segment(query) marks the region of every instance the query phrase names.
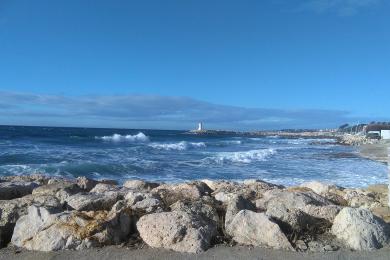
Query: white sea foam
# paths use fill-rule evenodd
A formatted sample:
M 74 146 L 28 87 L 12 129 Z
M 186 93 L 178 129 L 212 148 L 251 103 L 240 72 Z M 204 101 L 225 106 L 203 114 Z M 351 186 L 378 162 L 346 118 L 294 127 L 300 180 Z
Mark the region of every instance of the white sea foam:
M 248 163 L 250 163 L 254 161 L 263 161 L 268 157 L 276 153 L 276 149 L 261 149 L 257 150 L 253 150 L 238 152 L 222 152 L 218 153 L 215 157 L 210 158 L 219 163 L 229 162 Z
M 149 141 L 149 137 L 144 134 L 145 133 L 139 132 L 138 134 L 134 135 L 124 135 L 116 134 L 116 133 L 110 136 L 95 137 L 96 139 L 100 139 L 105 141 L 122 142 L 120 141 L 137 142 L 147 142 Z
M 205 148 L 206 146 L 207 145 L 203 142 L 201 142 L 195 143 L 197 142 L 192 142 L 180 141 L 182 142 L 174 143 L 153 143 L 149 145 L 150 147 L 161 150 L 179 150 L 181 151 L 191 149 L 201 148 Z

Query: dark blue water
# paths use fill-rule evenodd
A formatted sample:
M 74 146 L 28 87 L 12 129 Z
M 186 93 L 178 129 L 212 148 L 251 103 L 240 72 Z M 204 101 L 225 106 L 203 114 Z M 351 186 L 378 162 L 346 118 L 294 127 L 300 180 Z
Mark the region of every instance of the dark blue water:
M 286 139 L 275 137 L 254 138 L 235 136 L 197 136 L 181 131 L 106 129 L 78 128 L 24 127 L 0 126 L 0 175 L 7 175 L 41 173 L 51 175 L 72 177 L 85 176 L 97 179 L 109 178 L 121 181 L 130 178 L 136 178 L 172 182 L 196 179 L 228 179 L 239 180 L 251 178 L 257 178 L 275 183 L 289 185 L 311 180 L 325 181 L 348 187 L 360 187 L 375 183 L 387 181 L 387 169 L 385 165 L 358 157 L 354 148 L 332 144 L 332 140 L 322 140 L 323 144 L 315 143 L 319 140 L 307 139 Z

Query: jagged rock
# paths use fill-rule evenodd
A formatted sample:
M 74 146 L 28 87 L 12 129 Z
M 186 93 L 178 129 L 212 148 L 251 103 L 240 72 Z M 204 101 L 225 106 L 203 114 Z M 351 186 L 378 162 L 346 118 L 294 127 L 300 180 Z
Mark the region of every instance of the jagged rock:
M 50 178 L 44 175 L 40 174 L 32 174 L 30 175 L 22 175 L 8 176 L 4 176 L 0 178 L 0 182 L 34 182 L 40 185 L 45 185 L 50 179 Z
M 277 224 L 272 221 L 263 213 L 256 213 L 252 211 L 248 210 L 243 210 L 236 214 L 229 226 L 230 234 L 236 242 L 243 244 L 257 246 L 266 246 L 277 249 L 293 250 L 293 248 L 288 240 Z
M 209 248 L 211 239 L 216 233 L 216 228 L 213 223 L 208 222 L 196 215 L 181 211 L 175 211 L 171 212 L 165 212 L 146 215 L 140 218 L 137 224 L 137 228 L 143 241 L 152 247 L 171 249 L 175 251 L 183 252 L 198 253 Z
M 189 202 L 183 201 L 179 201 L 171 205 L 171 207 L 170 207 L 172 211 L 176 211 L 187 212 L 188 214 L 197 215 L 204 219 L 204 220 L 213 224 L 217 226 L 219 221 L 219 217 L 217 212 L 213 205 L 205 199 L 201 199 L 203 200 Z
M 223 202 L 221 203 L 225 203 L 231 199 L 235 196 L 238 196 L 234 193 L 226 193 L 222 191 L 220 192 L 219 192 L 215 194 L 214 193 L 214 198 L 218 201 Z
M 378 217 L 382 219 L 387 223 L 390 224 L 390 207 L 386 206 L 382 206 L 384 207 L 375 207 L 370 209 L 373 214 Z
M 237 196 L 236 194 L 236 196 L 229 200 L 227 206 L 225 218 L 225 226 L 226 232 L 230 235 L 231 235 L 230 228 L 230 224 L 233 220 L 236 214 L 242 210 L 254 210 L 255 208 L 253 204 L 248 200 L 242 197 L 243 196 Z
M 128 181 L 124 182 L 123 186 L 130 189 L 141 190 L 150 190 L 159 186 L 160 185 L 159 183 L 147 182 L 146 182 L 142 180 L 126 180 Z
M 284 191 L 282 192 L 276 192 L 268 195 L 267 199 L 262 201 L 263 205 L 262 206 L 268 209 L 269 205 L 273 207 L 284 207 L 290 210 L 293 209 L 298 209 L 313 217 L 325 219 L 331 223 L 332 223 L 334 218 L 340 210 L 342 208 L 333 204 L 328 200 L 321 196 L 311 191 L 301 192 L 303 191 Z M 256 201 L 256 204 L 259 205 L 259 201 Z
M 0 182 L 0 200 L 8 200 L 16 198 L 19 198 L 32 193 L 33 189 L 39 186 L 39 184 L 35 182 L 15 181 L 9 181 L 5 182 Z
M 334 222 L 331 231 L 337 238 L 345 242 L 346 245 L 355 250 L 371 250 L 382 247 L 388 243 L 390 238 L 390 230 L 388 225 L 382 220 L 372 214 L 369 210 L 353 208 L 343 208 L 334 220 Z
M 4 200 L 0 201 L 0 247 L 4 246 L 10 241 L 16 221 L 23 215 L 27 214 L 27 207 L 33 204 L 41 206 L 45 206 L 51 208 L 62 209 L 63 205 L 56 197 L 50 195 L 46 195 L 38 196 L 27 195 L 27 196 L 11 200 Z
M 305 187 L 310 189 L 316 193 L 320 195 L 324 195 L 330 192 L 331 190 L 336 189 L 336 186 L 332 184 L 324 183 L 316 181 L 310 181 L 312 182 L 307 182 L 303 183 L 299 186 L 304 187 Z
M 78 177 L 76 180 L 77 185 L 83 190 L 85 191 L 89 191 L 93 189 L 99 182 L 95 180 L 87 178 L 83 176 L 82 177 Z
M 17 221 L 11 242 L 16 246 L 23 247 L 30 250 L 49 251 L 55 251 L 65 249 L 82 249 L 97 246 L 116 244 L 120 243 L 128 236 L 130 232 L 131 213 L 125 210 L 108 212 L 107 211 L 85 212 L 65 212 L 59 213 L 53 212 L 43 207 L 30 206 L 28 209 L 28 214 L 22 217 Z
M 286 232 L 290 233 L 295 232 L 299 234 L 305 232 L 308 225 L 312 225 L 316 223 L 316 219 L 315 219 L 301 210 L 293 208 L 292 209 L 288 209 L 282 205 L 269 205 L 266 212 L 266 215 L 276 220 L 281 227 Z
M 110 210 L 115 203 L 119 200 L 124 198 L 113 192 L 114 193 L 109 192 L 103 193 L 94 193 L 79 193 L 71 196 L 66 199 L 67 204 L 74 209 L 80 211 L 87 211 Z
M 118 192 L 123 190 L 123 188 L 118 186 L 119 185 L 111 184 L 99 183 L 95 185 L 95 187 L 91 190 L 89 191 L 92 193 L 99 193 L 114 192 Z
M 369 209 L 374 207 L 378 207 L 382 204 L 375 198 L 375 194 L 371 193 L 373 192 L 366 191 L 359 189 L 347 189 L 345 190 L 344 199 L 349 203 L 347 204 L 351 207 L 361 207 Z
M 159 195 L 166 205 L 169 206 L 176 202 L 180 200 L 186 200 L 193 201 L 198 200 L 204 195 L 211 193 L 211 191 L 205 183 L 199 182 L 191 182 L 193 183 L 176 184 L 172 185 L 164 184 L 152 190 L 152 192 Z
M 38 187 L 32 191 L 33 196 L 44 195 L 51 195 L 55 196 L 62 202 L 63 202 L 69 197 L 77 193 L 81 192 L 81 190 L 77 184 L 70 182 L 64 181 L 60 181 L 62 182 L 57 182 Z

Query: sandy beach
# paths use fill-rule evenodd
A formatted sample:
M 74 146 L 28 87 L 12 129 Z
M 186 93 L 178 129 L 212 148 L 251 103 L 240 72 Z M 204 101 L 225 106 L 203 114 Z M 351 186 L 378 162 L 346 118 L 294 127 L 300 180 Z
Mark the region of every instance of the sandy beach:
M 372 160 L 380 161 L 381 162 L 388 163 L 388 150 L 390 147 L 390 142 L 388 141 L 381 141 L 381 142 L 373 144 L 364 144 L 358 147 L 359 151 L 359 152 L 362 157 L 368 158 Z

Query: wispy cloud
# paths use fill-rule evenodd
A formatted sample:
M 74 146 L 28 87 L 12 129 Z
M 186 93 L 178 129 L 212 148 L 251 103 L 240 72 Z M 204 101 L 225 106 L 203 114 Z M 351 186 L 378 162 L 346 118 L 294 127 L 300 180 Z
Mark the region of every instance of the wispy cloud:
M 323 13 L 330 12 L 335 13 L 341 16 L 349 16 L 357 14 L 361 11 L 377 6 L 385 1 L 382 0 L 309 0 L 305 1 L 301 1 L 297 4 L 296 11 L 312 11 L 318 13 Z
M 193 127 L 196 122 L 203 121 L 209 126 L 215 128 L 242 129 L 255 129 L 306 128 L 333 127 L 350 120 L 348 112 L 335 110 L 290 110 L 280 109 L 250 108 L 222 105 L 202 101 L 186 97 L 181 97 L 146 95 L 104 96 L 89 96 L 75 97 L 59 95 L 42 95 L 26 93 L 0 92 L 0 124 L 31 124 L 88 126 L 109 127 L 156 128 L 179 128 L 183 129 Z

